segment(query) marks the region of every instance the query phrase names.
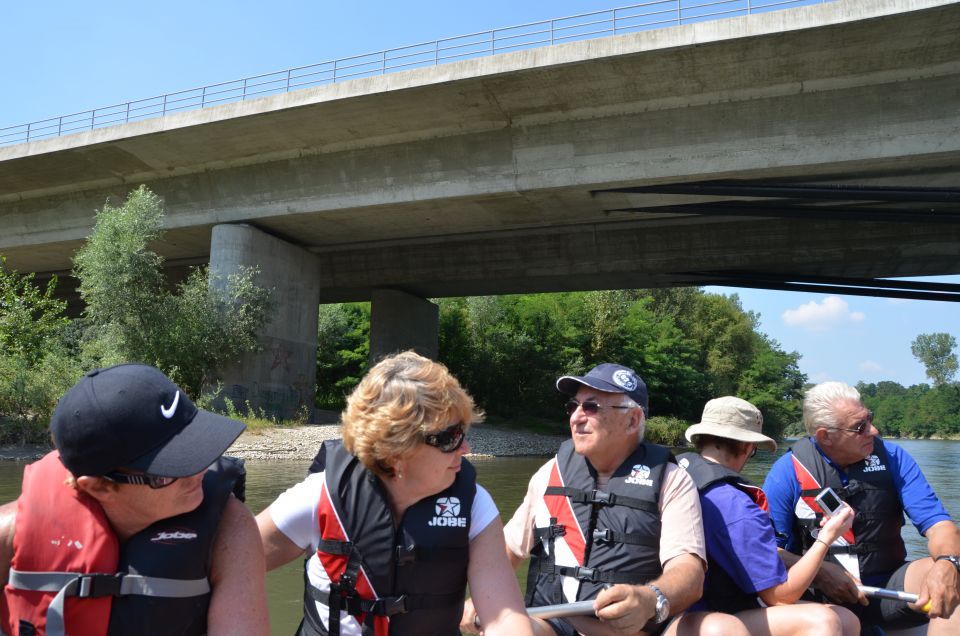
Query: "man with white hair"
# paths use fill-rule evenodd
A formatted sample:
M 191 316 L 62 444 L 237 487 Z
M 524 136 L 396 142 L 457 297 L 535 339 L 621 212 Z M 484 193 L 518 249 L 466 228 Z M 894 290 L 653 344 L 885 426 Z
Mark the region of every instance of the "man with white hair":
M 857 390 L 841 382 L 826 382 L 807 391 L 803 406 L 803 420 L 808 436 L 796 442 L 790 452 L 775 462 L 764 484 L 774 525 L 781 534 L 778 545 L 793 554 L 804 554 L 816 540 L 823 513 L 815 498 L 822 488 L 829 486 L 858 513 L 851 532 L 837 539 L 829 548 L 830 560 L 824 563 L 813 585 L 829 599 L 852 608 L 864 623 L 879 625 L 885 629 L 909 627 L 929 622 L 928 634 L 960 634 L 960 536 L 960 532 L 912 457 L 903 448 L 880 438 L 871 413 L 864 405 Z M 927 541 L 929 557 L 907 562 L 906 549 L 900 534 L 904 511 Z M 856 588 L 858 583 L 919 594 L 915 607 L 899 601 L 868 599 Z M 785 554 L 788 565 L 797 557 Z

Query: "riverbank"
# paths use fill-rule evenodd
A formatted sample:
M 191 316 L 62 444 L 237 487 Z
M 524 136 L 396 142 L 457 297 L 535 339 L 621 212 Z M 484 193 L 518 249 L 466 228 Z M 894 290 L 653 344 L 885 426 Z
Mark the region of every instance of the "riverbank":
M 296 427 L 270 428 L 253 433 L 244 433 L 228 450 L 226 454 L 246 459 L 267 460 L 288 460 L 311 461 L 323 441 L 341 438 L 341 427 L 338 423 Z M 547 435 L 494 427 L 487 425 L 478 425 L 471 428 L 468 437 L 472 455 L 496 457 L 519 456 L 549 456 L 554 454 L 559 446 L 569 436 L 563 435 Z

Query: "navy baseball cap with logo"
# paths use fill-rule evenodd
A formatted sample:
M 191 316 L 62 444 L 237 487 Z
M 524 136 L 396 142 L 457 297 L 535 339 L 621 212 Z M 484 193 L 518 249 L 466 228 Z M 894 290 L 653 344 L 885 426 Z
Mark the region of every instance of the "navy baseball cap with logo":
M 99 476 L 116 469 L 130 469 L 157 476 L 184 477 L 202 472 L 219 458 L 245 429 L 244 423 L 196 407 L 181 389 L 156 368 L 144 364 L 130 363 L 89 372 L 60 399 L 50 422 L 51 433 L 63 464 L 75 476 Z
M 643 409 L 645 416 L 648 412 L 648 392 L 644 381 L 631 369 L 621 365 L 610 363 L 604 363 L 596 366 L 583 376 L 564 376 L 558 379 L 556 383 L 557 391 L 574 397 L 582 384 L 601 391 L 625 394 Z

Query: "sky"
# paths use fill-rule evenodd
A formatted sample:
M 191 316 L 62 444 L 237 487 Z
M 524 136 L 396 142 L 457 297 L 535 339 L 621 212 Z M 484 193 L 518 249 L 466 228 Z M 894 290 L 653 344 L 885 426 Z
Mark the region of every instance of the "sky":
M 0 128 L 187 89 L 345 57 L 481 31 L 629 5 L 611 0 L 554 0 L 547 2 L 492 0 L 481 2 L 355 0 L 351 2 L 276 0 L 267 3 L 260 0 L 167 0 L 161 3 L 134 3 L 118 0 L 48 0 L 44 2 L 7 2 L 0 19 Z M 739 294 L 743 308 L 760 314 L 760 330 L 779 342 L 783 350 L 801 353 L 800 368 L 814 383 L 831 379 L 849 382 L 891 380 L 907 385 L 926 382 L 923 366 L 912 357 L 909 344 L 921 333 L 946 332 L 960 339 L 960 303 L 909 301 L 833 295 L 707 287 L 708 291 Z M 960 275 L 936 280 L 960 284 Z

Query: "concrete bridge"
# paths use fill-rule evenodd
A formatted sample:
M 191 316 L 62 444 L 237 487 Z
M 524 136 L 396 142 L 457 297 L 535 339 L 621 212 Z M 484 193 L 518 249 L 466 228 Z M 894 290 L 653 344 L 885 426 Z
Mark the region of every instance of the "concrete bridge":
M 156 248 L 173 267 L 208 262 L 218 272 L 258 263 L 280 306 L 263 353 L 224 373 L 235 394 L 283 413 L 311 395 L 314 377 L 317 303 L 373 300 L 371 351 L 380 353 L 411 346 L 436 354 L 436 310 L 427 297 L 723 283 L 785 288 L 800 283 L 840 283 L 854 289 L 897 286 L 877 278 L 960 273 L 960 3 L 931 0 L 843 0 L 827 4 L 546 47 L 293 92 L 0 149 L 0 251 L 17 270 L 65 274 L 73 254 L 92 228 L 94 209 L 144 183 L 166 200 L 166 237 Z M 890 291 L 921 297 L 941 290 Z

